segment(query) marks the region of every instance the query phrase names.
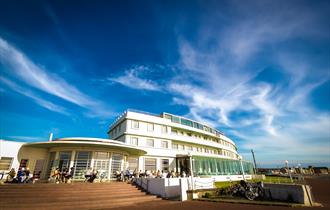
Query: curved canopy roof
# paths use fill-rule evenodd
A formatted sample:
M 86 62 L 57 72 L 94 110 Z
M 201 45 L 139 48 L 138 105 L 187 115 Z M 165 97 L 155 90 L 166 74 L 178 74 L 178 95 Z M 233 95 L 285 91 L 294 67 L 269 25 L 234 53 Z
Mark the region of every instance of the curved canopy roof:
M 22 146 L 23 147 L 47 148 L 62 147 L 77 147 L 92 148 L 90 149 L 96 148 L 111 149 L 123 151 L 128 153 L 132 155 L 143 155 L 147 153 L 146 151 L 135 146 L 129 145 L 121 142 L 108 139 L 95 138 L 75 137 L 72 137 L 68 138 L 64 138 L 56 139 L 52 141 L 44 142 L 39 142 L 27 143 Z

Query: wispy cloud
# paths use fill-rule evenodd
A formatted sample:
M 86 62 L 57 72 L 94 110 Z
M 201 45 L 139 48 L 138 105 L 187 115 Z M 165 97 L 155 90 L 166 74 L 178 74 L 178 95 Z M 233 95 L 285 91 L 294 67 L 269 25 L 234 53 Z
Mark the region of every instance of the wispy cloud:
M 290 41 L 294 42 L 296 38 L 304 38 L 310 40 L 328 39 L 314 24 L 323 18 L 317 13 L 310 12 L 309 8 L 294 7 L 294 5 L 254 1 L 247 5 L 243 5 L 236 1 L 231 1 L 235 9 L 239 11 L 241 19 L 233 18 L 227 27 L 217 30 L 207 30 L 215 27 L 214 22 L 208 19 L 204 21 L 200 30 L 200 37 L 196 43 L 180 37 L 179 43 L 180 64 L 182 72 L 171 81 L 170 90 L 176 94 L 174 101 L 181 105 L 186 105 L 190 110 L 188 115 L 196 119 L 209 121 L 213 124 L 220 125 L 230 136 L 241 139 L 240 148 L 244 150 L 257 147 L 262 153 L 262 157 L 271 159 L 285 154 L 293 158 L 303 154 L 311 159 L 324 158 L 329 154 L 329 143 L 320 141 L 319 139 L 330 139 L 329 126 L 329 112 L 320 112 L 311 106 L 309 94 L 323 83 L 329 80 L 329 68 L 323 60 L 324 65 L 315 65 L 315 61 L 308 52 L 302 52 L 286 46 L 278 47 L 281 43 Z M 270 81 L 258 79 L 258 74 L 265 73 L 267 66 L 274 66 L 284 75 L 276 81 Z M 255 15 L 250 14 L 249 7 L 258 7 L 261 12 Z M 317 141 L 307 143 L 303 140 L 306 136 Z M 302 129 L 310 126 L 314 128 L 319 127 L 316 132 L 312 129 Z M 217 47 L 209 47 L 210 42 Z M 203 84 L 196 87 L 195 82 Z M 301 17 L 296 15 L 301 13 L 305 14 Z M 211 19 L 216 19 L 216 13 Z M 303 127 L 297 129 L 297 124 Z M 305 153 L 310 150 L 310 155 Z M 309 29 L 314 27 L 314 31 Z M 193 77 L 193 82 L 189 79 Z
M 145 73 L 145 72 L 150 70 L 147 66 L 134 66 L 134 67 L 125 71 L 124 75 L 122 75 L 115 77 L 109 77 L 108 76 L 107 81 L 118 83 L 133 89 L 145 90 L 152 91 L 159 91 L 162 89 L 161 88 L 157 83 L 152 81 L 152 80 L 141 78 L 141 74 Z
M 36 104 L 37 104 L 51 111 L 57 112 L 66 115 L 70 115 L 68 111 L 65 108 L 48 101 L 43 99 L 39 96 L 38 96 L 34 93 L 33 92 L 23 88 L 20 86 L 9 80 L 5 78 L 0 76 L 0 82 L 6 85 L 16 92 L 21 94 L 34 100 Z
M 160 81 L 151 83 L 152 88 L 144 88 L 138 85 L 135 89 L 154 90 L 166 90 L 172 97 L 175 104 L 187 106 L 189 110 L 187 116 L 221 128 L 234 138 L 240 139 L 239 144 L 242 151 L 254 148 L 259 151 L 265 161 L 287 156 L 293 159 L 303 157 L 308 158 L 312 161 L 322 161 L 330 153 L 329 148 L 330 132 L 329 111 L 319 111 L 311 105 L 310 94 L 317 88 L 329 80 L 329 74 L 328 57 L 318 58 L 313 58 L 308 50 L 304 51 L 299 48 L 301 40 L 308 40 L 316 43 L 320 40 L 329 40 L 322 27 L 324 16 L 309 7 L 298 6 L 294 3 L 287 3 L 263 1 L 251 1 L 247 4 L 242 4 L 238 1 L 230 1 L 232 15 L 228 15 L 228 24 L 224 27 L 217 27 L 217 19 L 224 14 L 215 12 L 200 21 L 201 26 L 196 39 L 185 38 L 185 34 L 179 34 L 178 47 L 179 59 L 177 63 L 178 71 L 174 72 L 171 79 L 166 82 Z M 150 81 L 148 76 L 140 77 L 135 71 L 127 72 L 116 81 L 133 89 L 133 81 L 144 84 Z M 268 68 L 274 68 L 280 73 L 276 76 L 269 74 Z M 259 78 L 261 74 L 269 77 Z M 256 9 L 261 12 L 252 14 Z M 239 14 L 238 19 L 234 14 Z
M 57 75 L 53 73 L 49 73 L 47 70 L 42 67 L 37 65 L 31 60 L 22 52 L 7 42 L 7 41 L 0 37 L 0 52 L 1 64 L 5 66 L 8 73 L 23 81 L 28 85 L 52 95 L 53 95 L 72 103 L 85 108 L 89 110 L 88 115 L 92 116 L 96 115 L 106 117 L 112 115 L 112 112 L 108 110 L 104 103 L 92 98 L 78 90 L 76 87 L 70 84 L 62 78 Z M 41 105 L 50 109 L 59 109 L 52 104 L 46 103 L 46 101 L 37 99 L 38 98 L 34 97 Z M 33 95 L 28 93 L 30 98 Z
M 12 140 L 26 142 L 42 141 L 44 141 L 48 140 L 48 139 L 44 137 L 32 136 L 8 136 L 7 138 Z

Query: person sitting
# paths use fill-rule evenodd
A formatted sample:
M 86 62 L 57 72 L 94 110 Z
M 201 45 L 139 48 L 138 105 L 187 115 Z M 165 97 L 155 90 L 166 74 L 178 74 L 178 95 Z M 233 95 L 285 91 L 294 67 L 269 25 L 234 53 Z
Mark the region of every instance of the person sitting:
M 156 178 L 161 178 L 162 176 L 162 174 L 160 170 L 159 169 L 155 175 Z
M 15 182 L 15 180 L 16 172 L 14 168 L 12 168 L 8 173 L 8 175 L 7 175 L 5 183 L 11 183 Z
M 69 170 L 67 170 L 67 171 L 65 175 L 64 174 L 65 182 L 66 183 L 68 183 L 73 176 L 74 174 L 74 167 L 71 167 L 69 172 Z
M 24 168 L 19 168 L 17 173 L 17 177 L 18 183 L 23 183 L 25 178 L 24 176 L 25 176 L 24 172 Z
M 60 181 L 60 172 L 59 168 L 56 168 L 53 173 L 52 177 L 55 179 L 55 183 L 58 184 Z
M 139 178 L 139 173 L 136 168 L 135 170 L 134 168 L 133 175 L 134 178 Z
M 97 172 L 94 168 L 93 170 L 90 174 L 90 176 L 87 181 L 91 183 L 93 183 L 93 182 L 97 176 Z
M 24 170 L 25 174 L 25 178 L 23 182 L 27 183 L 31 180 L 30 173 L 30 169 L 27 167 L 25 171 Z
M 124 180 L 126 181 L 130 180 L 132 176 L 130 171 L 127 167 L 127 169 L 124 176 Z
M 115 173 L 115 176 L 117 181 L 121 181 L 121 172 L 117 170 Z
M 92 168 L 89 168 L 86 172 L 85 174 L 85 178 L 84 182 L 88 181 L 90 178 L 92 174 Z

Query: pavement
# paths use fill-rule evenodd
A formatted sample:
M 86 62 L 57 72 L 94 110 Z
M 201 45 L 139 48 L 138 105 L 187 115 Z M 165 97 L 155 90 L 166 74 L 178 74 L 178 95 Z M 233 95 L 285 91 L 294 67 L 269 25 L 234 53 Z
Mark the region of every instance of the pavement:
M 128 209 L 141 210 L 151 210 L 155 209 L 160 210 L 220 210 L 285 210 L 292 209 L 292 207 L 282 206 L 253 205 L 249 204 L 245 204 L 225 203 L 217 202 L 195 201 L 184 201 L 186 202 L 172 201 L 162 200 L 160 201 L 155 201 L 147 202 L 136 205 L 118 208 L 112 208 L 112 210 L 124 210 Z M 312 191 L 314 198 L 315 202 L 321 203 L 324 207 L 294 207 L 295 209 L 320 210 L 330 210 L 330 175 L 325 175 L 323 176 L 317 176 L 307 179 L 306 182 L 312 187 Z

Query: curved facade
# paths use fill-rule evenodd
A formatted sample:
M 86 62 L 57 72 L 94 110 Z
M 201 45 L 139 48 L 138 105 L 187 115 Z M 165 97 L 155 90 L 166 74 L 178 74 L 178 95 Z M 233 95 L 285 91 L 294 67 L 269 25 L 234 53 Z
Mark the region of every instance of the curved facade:
M 252 174 L 253 170 L 252 164 L 241 160 L 241 156 L 237 152 L 237 148 L 234 142 L 219 131 L 207 125 L 178 116 L 167 113 L 156 115 L 138 111 L 128 110 L 118 117 L 108 130 L 109 139 L 79 137 L 63 138 L 52 140 L 45 142 L 27 143 L 22 145 L 19 150 L 17 157 L 20 167 L 29 167 L 32 172 L 42 178 L 47 179 L 54 168 L 60 168 L 60 170 L 73 167 L 75 172 L 74 179 L 83 179 L 86 171 L 90 168 L 96 169 L 101 174 L 104 179 L 112 179 L 116 171 L 132 170 L 147 171 L 154 171 L 161 170 L 165 172 L 174 171 L 200 177 L 225 176 L 228 180 L 232 176 Z
M 145 170 L 175 170 L 179 172 L 184 171 L 190 173 L 191 164 L 195 175 L 201 176 L 208 175 L 235 175 L 242 174 L 242 170 L 249 174 L 253 172 L 253 166 L 249 163 L 243 162 L 241 168 L 241 157 L 237 152 L 237 148 L 234 142 L 219 131 L 205 124 L 182 117 L 166 113 L 158 115 L 132 110 L 128 110 L 121 115 L 117 119 L 110 127 L 108 133 L 110 138 L 146 150 L 147 154 L 139 158 L 138 164 L 140 169 Z M 193 163 L 189 164 L 189 157 L 193 157 L 192 159 Z

